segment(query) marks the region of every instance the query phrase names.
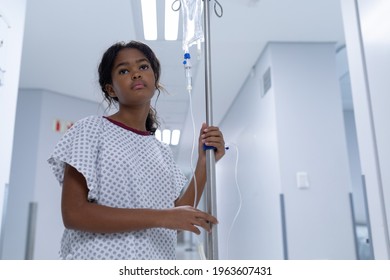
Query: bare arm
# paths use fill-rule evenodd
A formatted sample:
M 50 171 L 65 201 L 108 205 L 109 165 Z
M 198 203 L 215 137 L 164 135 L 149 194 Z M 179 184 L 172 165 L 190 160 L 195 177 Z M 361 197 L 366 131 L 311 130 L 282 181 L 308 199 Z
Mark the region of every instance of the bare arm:
M 84 176 L 71 166 L 67 165 L 65 169 L 61 205 L 63 221 L 66 228 L 74 229 L 92 232 L 104 233 L 125 232 L 150 228 L 161 227 L 178 230 L 187 230 L 199 234 L 200 232 L 197 226 L 202 227 L 206 230 L 210 230 L 209 223 L 217 223 L 216 219 L 208 214 L 188 206 L 178 207 L 167 209 L 158 210 L 150 209 L 129 209 L 108 207 L 89 202 L 87 198 L 88 194 L 88 190 Z
M 189 185 L 183 194 L 175 203 L 176 206 L 185 205 L 190 205 L 196 207 L 198 204 L 203 192 L 207 178 L 206 169 L 206 153 L 203 149 L 203 144 L 206 144 L 208 146 L 212 146 L 216 148 L 215 153 L 215 160 L 217 161 L 223 157 L 225 153 L 225 145 L 223 136 L 221 132 L 218 127 L 209 127 L 204 123 L 200 131 L 199 142 L 198 154 L 199 154 L 194 176 L 191 181 Z M 196 186 L 196 193 L 197 197 L 194 205 L 195 197 L 195 184 Z
M 195 174 L 191 180 L 185 191 L 180 198 L 176 200 L 175 205 L 176 206 L 190 205 L 196 207 L 198 204 L 202 195 L 205 186 L 207 174 L 206 176 L 206 161 L 204 160 L 198 160 L 197 166 L 195 170 Z M 195 192 L 197 196 L 196 202 L 195 199 Z M 195 190 L 195 186 L 196 188 L 196 193 Z M 195 185 L 195 181 L 196 179 L 196 183 Z

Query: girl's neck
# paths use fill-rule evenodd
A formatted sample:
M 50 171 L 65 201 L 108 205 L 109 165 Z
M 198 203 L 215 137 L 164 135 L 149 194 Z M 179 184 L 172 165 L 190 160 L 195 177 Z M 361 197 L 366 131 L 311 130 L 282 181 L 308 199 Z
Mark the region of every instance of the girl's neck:
M 145 127 L 147 117 L 149 112 L 149 110 L 146 112 L 138 112 L 133 110 L 129 111 L 123 110 L 119 110 L 119 111 L 108 117 L 114 120 L 122 123 L 129 127 L 142 131 L 146 131 L 146 125 Z

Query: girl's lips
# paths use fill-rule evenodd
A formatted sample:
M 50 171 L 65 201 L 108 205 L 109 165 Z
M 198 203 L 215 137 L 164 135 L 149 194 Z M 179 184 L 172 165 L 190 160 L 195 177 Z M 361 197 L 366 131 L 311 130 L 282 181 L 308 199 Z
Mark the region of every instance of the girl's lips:
M 141 89 L 145 88 L 145 84 L 141 82 L 137 82 L 133 84 L 132 89 L 137 90 L 137 89 Z

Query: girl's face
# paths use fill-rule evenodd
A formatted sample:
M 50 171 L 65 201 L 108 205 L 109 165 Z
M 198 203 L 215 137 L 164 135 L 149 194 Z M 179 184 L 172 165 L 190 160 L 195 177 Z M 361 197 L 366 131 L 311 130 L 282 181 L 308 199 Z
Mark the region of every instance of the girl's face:
M 154 72 L 150 63 L 142 52 L 136 49 L 130 48 L 120 50 L 114 62 L 113 68 L 111 73 L 112 77 L 112 84 L 107 85 L 107 91 L 111 97 L 117 97 L 120 105 L 128 107 L 141 106 L 145 105 L 149 108 L 151 100 L 156 89 Z

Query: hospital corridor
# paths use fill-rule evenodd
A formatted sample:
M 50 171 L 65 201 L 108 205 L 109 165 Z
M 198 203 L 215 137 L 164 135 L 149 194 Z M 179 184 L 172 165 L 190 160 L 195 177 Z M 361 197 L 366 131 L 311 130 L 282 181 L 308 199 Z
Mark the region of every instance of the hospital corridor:
M 207 180 L 205 189 L 197 207 L 219 219 L 209 233 L 199 226 L 200 235 L 184 230 L 174 231 L 173 236 L 177 234 L 176 259 L 184 260 L 390 260 L 390 254 L 390 93 L 390 17 L 390 2 L 385 0 L 220 0 L 116 0 L 0 0 L 0 260 L 59 260 L 64 227 L 61 211 L 62 189 L 48 162 L 56 144 L 78 121 L 87 117 L 112 115 L 118 108 L 108 107 L 99 84 L 98 67 L 104 51 L 114 43 L 136 41 L 145 43 L 154 51 L 161 64 L 160 82 L 163 89 L 155 93 L 150 103 L 157 113 L 159 128 L 152 133 L 168 152 L 189 182 L 194 175 L 198 156 L 204 149 L 207 156 Z M 205 145 L 198 149 L 198 137 L 203 123 L 218 127 L 223 134 L 225 153 L 221 159 L 215 160 L 216 148 Z M 165 178 L 132 178 L 131 180 L 164 182 Z M 180 175 L 166 176 L 173 182 L 179 181 Z M 167 167 L 153 166 L 156 173 Z M 165 196 L 164 188 L 155 195 Z M 144 158 L 154 153 L 145 150 Z M 137 87 L 146 87 L 146 82 Z

